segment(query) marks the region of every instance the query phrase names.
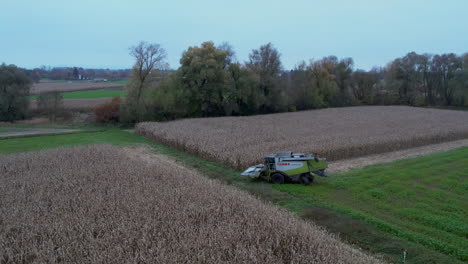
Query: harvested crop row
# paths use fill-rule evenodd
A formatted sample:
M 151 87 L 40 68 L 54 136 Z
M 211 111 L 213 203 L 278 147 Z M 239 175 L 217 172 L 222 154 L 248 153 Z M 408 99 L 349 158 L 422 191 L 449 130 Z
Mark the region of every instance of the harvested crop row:
M 314 225 L 301 221 L 285 211 L 264 203 L 244 192 L 209 179 L 160 157 L 143 158 L 142 154 L 111 146 L 96 146 L 49 150 L 40 152 L 0 156 L 0 263 L 18 263 L 35 261 L 42 263 L 62 262 L 72 263 L 224 263 L 374 263 L 378 261 L 341 242 Z
M 316 153 L 331 160 L 337 160 L 387 152 L 460 139 L 468 137 L 468 112 L 419 108 L 402 106 L 367 106 L 363 107 L 334 108 L 290 113 L 285 113 L 243 117 L 231 117 L 188 119 L 163 123 L 155 122 L 148 122 L 137 124 L 136 131 L 140 134 L 159 142 L 214 160 L 225 163 L 235 168 L 243 168 L 258 162 L 263 155 L 280 151 L 309 152 Z

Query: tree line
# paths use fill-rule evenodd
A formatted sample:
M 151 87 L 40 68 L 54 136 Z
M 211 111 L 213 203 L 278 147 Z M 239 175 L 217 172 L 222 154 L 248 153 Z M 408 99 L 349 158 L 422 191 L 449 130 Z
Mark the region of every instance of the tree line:
M 132 69 L 88 69 L 80 67 L 52 67 L 40 66 L 42 67 L 31 69 L 23 69 L 26 75 L 31 78 L 34 82 L 38 82 L 40 79 L 61 80 L 83 80 L 106 79 L 111 81 L 120 80 L 125 80 L 129 78 Z
M 93 70 L 95 74 L 117 78 L 130 77 L 126 85 L 126 97 L 120 101 L 115 101 L 108 107 L 103 107 L 100 111 L 108 120 L 118 120 L 128 123 L 150 120 L 172 120 L 176 118 L 249 115 L 334 107 L 364 105 L 383 105 L 398 104 L 416 106 L 435 106 L 468 107 L 468 54 L 458 55 L 451 53 L 438 55 L 410 53 L 389 63 L 384 67 L 374 68 L 370 71 L 356 70 L 352 59 L 329 56 L 318 60 L 302 61 L 291 70 L 284 70 L 281 61 L 281 54 L 270 42 L 252 50 L 246 62 L 242 63 L 236 60 L 235 53 L 232 47 L 226 43 L 218 45 L 208 41 L 198 46 L 190 47 L 183 52 L 178 70 L 170 70 L 166 61 L 167 53 L 160 45 L 142 42 L 131 48 L 131 55 L 136 59 L 132 70 Z M 89 70 L 74 67 L 25 70 L 12 65 L 1 64 L 0 69 L 0 121 L 9 121 L 25 118 L 28 104 L 27 96 L 33 80 L 33 72 L 37 71 L 41 78 L 60 79 L 78 79 L 82 76 L 92 76 Z M 111 118 L 106 117 L 106 109 L 112 109 Z
M 189 47 L 182 55 L 180 62 L 181 66 L 175 71 L 168 71 L 165 51 L 160 45 L 142 42 L 131 48 L 131 54 L 136 60 L 126 87 L 127 95 L 121 106 L 121 119 L 125 122 L 136 122 L 146 120 L 171 120 L 175 118 L 249 115 L 322 108 L 361 105 L 382 105 L 399 104 L 415 106 L 453 106 L 468 107 L 468 53 L 460 56 L 452 53 L 438 55 L 410 53 L 403 57 L 394 60 L 384 67 L 374 68 L 370 71 L 356 70 L 352 58 L 325 57 L 321 59 L 300 62 L 294 69 L 287 71 L 283 70 L 280 52 L 270 43 L 252 50 L 247 61 L 243 63 L 237 61 L 232 47 L 226 43 L 217 46 L 212 42 L 205 42 L 198 46 Z

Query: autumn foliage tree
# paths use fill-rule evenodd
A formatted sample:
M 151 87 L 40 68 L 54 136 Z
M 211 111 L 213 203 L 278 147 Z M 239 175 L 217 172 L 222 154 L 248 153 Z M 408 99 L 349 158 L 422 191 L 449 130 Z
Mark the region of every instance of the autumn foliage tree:
M 213 42 L 203 42 L 200 47 L 196 46 L 190 48 L 184 52 L 180 61 L 181 65 L 177 73 L 178 79 L 180 83 L 180 87 L 190 98 L 188 109 L 188 114 L 192 116 L 215 116 L 224 115 L 224 107 L 227 90 L 227 70 L 231 62 L 229 56 L 230 52 L 216 47 Z

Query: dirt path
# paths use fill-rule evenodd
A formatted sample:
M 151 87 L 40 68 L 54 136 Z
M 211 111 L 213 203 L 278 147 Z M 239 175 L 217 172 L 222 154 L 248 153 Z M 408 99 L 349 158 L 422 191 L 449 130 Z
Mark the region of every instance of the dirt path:
M 398 151 L 374 155 L 351 159 L 342 160 L 329 163 L 329 168 L 327 171 L 331 173 L 336 172 L 342 172 L 350 170 L 350 169 L 359 168 L 379 163 L 384 163 L 393 161 L 401 159 L 409 158 L 426 155 L 438 152 L 443 152 L 460 147 L 464 146 L 468 146 L 468 139 L 464 139 L 462 140 L 452 141 L 444 143 L 424 146 L 420 147 L 414 148 Z
M 80 131 L 79 129 L 61 129 L 41 128 L 33 128 L 29 129 L 26 129 L 18 131 L 12 131 L 0 132 L 0 139 L 12 138 L 19 137 L 31 136 L 48 135 L 62 134 L 73 133 Z

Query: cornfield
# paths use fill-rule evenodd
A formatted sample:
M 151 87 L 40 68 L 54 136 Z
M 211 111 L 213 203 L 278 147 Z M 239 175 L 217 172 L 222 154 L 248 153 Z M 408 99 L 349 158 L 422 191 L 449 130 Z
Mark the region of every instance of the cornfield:
M 260 162 L 260 158 L 264 155 L 280 151 L 309 152 L 315 153 L 330 160 L 337 160 L 387 152 L 465 138 L 468 138 L 468 112 L 419 108 L 403 106 L 365 106 L 359 107 L 335 108 L 289 113 L 272 114 L 246 117 L 229 117 L 190 119 L 181 120 L 163 123 L 157 122 L 148 122 L 137 124 L 136 131 L 140 134 L 159 142 L 214 160 L 225 163 L 235 168 L 242 168 Z
M 244 192 L 204 177 L 162 157 L 111 146 L 102 145 L 83 147 L 67 148 L 0 156 L 0 263 L 206 263 L 376 263 L 380 262 L 343 243 L 317 226 L 302 221 L 283 210 L 263 202 Z

